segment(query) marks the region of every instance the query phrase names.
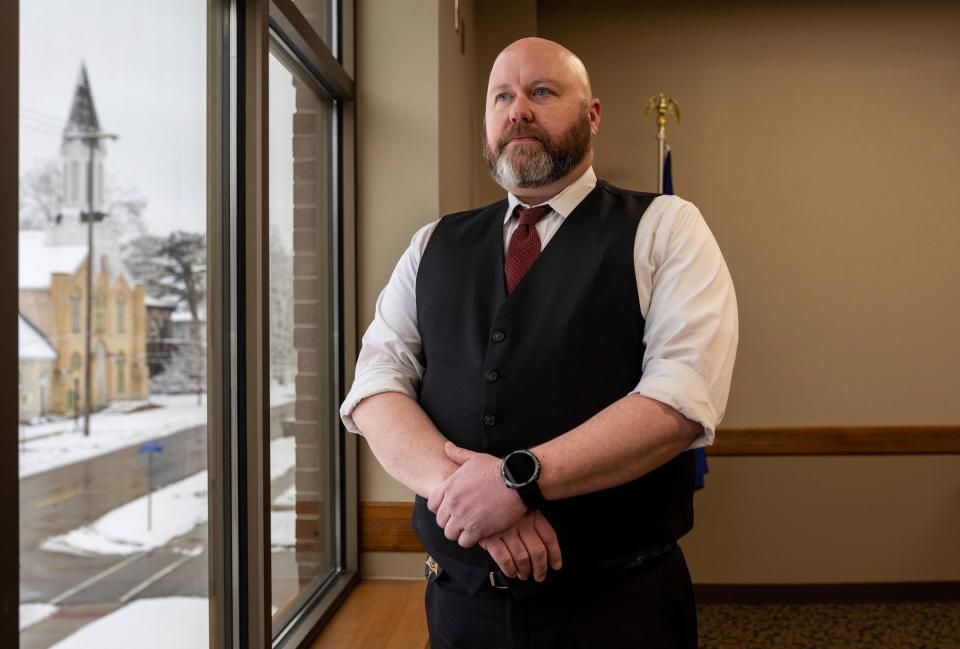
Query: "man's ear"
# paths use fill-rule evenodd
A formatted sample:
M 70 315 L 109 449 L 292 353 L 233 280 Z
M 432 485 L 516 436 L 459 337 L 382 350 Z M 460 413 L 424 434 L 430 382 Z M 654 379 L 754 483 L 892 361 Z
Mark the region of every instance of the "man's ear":
M 591 132 L 593 136 L 597 135 L 599 129 L 601 118 L 601 109 L 600 100 L 594 97 L 590 102 L 588 110 L 591 126 Z

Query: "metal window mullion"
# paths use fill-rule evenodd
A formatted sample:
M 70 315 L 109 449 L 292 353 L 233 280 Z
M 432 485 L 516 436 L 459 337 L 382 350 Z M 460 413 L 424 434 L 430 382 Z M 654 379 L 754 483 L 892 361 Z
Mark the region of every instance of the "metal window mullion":
M 269 282 L 267 220 L 268 198 L 267 134 L 268 114 L 268 46 L 269 0 L 249 0 L 242 4 L 238 29 L 240 49 L 238 53 L 238 181 L 237 245 L 238 315 L 237 329 L 238 373 L 238 506 L 240 518 L 238 545 L 241 564 L 239 593 L 240 649 L 257 649 L 270 646 L 272 633 L 270 603 L 271 589 L 269 491 L 269 316 L 267 300 Z
M 0 410 L 5 434 L 0 437 L 0 511 L 9 528 L 0 538 L 0 646 L 15 648 L 19 646 L 19 525 L 14 525 L 19 519 L 18 435 L 14 434 L 19 423 L 18 314 L 18 220 L 12 216 L 18 213 L 19 197 L 18 177 L 19 101 L 19 2 L 9 2 L 0 4 L 0 73 L 5 81 L 6 90 L 0 98 L 0 136 L 5 145 L 0 153 L 0 204 L 8 216 L 0 227 L 0 275 L 3 279 L 2 295 L 5 315 L 0 318 L 0 363 L 6 368 L 0 381 Z
M 236 253 L 238 196 L 237 101 L 238 0 L 211 0 L 208 13 L 208 48 L 207 185 L 208 189 L 207 236 L 208 266 L 215 271 L 208 274 L 208 441 L 209 508 L 208 545 L 209 550 L 210 648 L 238 649 L 240 639 L 240 563 L 237 544 L 239 536 L 239 491 L 237 487 L 238 464 L 237 391 L 238 364 L 237 343 L 237 257 Z

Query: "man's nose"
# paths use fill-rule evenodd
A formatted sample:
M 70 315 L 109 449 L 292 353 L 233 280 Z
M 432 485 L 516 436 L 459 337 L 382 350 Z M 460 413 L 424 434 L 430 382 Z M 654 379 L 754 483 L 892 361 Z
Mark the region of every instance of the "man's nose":
M 527 97 L 523 95 L 519 95 L 512 103 L 510 109 L 510 119 L 511 123 L 516 123 L 520 121 L 531 122 L 533 119 L 532 105 Z

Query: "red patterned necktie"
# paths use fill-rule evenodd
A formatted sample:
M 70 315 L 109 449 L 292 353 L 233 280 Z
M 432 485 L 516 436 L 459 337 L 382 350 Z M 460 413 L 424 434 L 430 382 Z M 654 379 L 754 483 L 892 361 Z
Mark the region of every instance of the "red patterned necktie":
M 541 252 L 541 242 L 536 229 L 537 222 L 550 211 L 550 207 L 546 205 L 524 209 L 517 206 L 519 224 L 512 234 L 507 251 L 504 269 L 507 293 L 511 292 L 530 268 Z

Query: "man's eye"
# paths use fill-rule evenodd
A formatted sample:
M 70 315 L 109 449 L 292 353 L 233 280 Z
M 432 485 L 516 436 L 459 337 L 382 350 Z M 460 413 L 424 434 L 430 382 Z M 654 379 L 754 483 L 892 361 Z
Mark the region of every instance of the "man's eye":
M 537 88 L 533 91 L 535 96 L 541 96 L 539 97 L 546 96 L 552 94 L 550 90 L 546 88 L 540 87 L 541 88 Z
M 497 95 L 496 94 L 495 101 L 498 102 L 505 101 L 509 96 L 509 94 L 507 93 L 501 93 Z

